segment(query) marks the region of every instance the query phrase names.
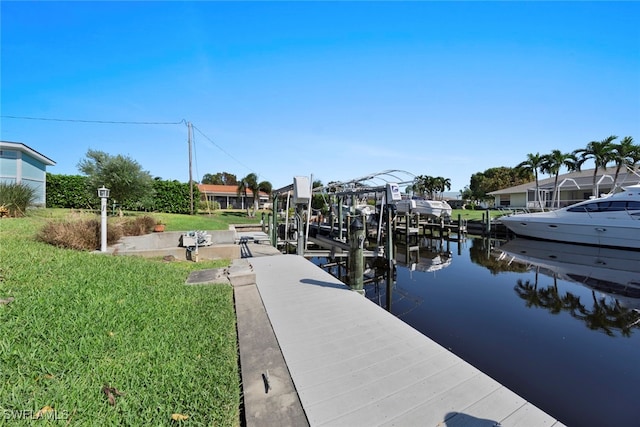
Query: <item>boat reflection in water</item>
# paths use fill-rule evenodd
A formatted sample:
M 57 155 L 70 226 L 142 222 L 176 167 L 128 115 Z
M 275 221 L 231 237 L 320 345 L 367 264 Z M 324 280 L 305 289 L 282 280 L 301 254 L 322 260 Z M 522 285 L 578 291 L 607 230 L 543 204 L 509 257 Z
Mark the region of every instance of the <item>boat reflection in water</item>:
M 617 249 L 533 240 L 522 238 L 518 238 L 505 243 L 494 250 L 494 254 L 498 260 L 505 261 L 510 264 L 514 262 L 526 264 L 530 268 L 553 278 L 578 283 L 592 291 L 594 309 L 588 310 L 579 303 L 579 298 L 568 293 L 558 299 L 562 306 L 577 317 L 584 318 L 586 314 L 604 310 L 607 318 L 617 320 L 610 327 L 622 327 L 622 332 L 634 325 L 640 323 L 640 252 Z M 515 289 L 524 298 L 530 299 L 524 294 L 533 292 L 541 300 L 549 296 L 549 289 L 539 289 L 519 282 Z M 607 331 L 608 327 L 604 324 L 589 326 Z M 602 295 L 599 299 L 597 293 Z
M 410 271 L 433 272 L 443 269 L 451 265 L 452 259 L 452 254 L 450 249 L 443 239 L 434 239 L 424 238 L 419 240 L 419 245 L 411 247 L 406 245 L 398 244 L 395 247 L 395 260 L 398 265 L 406 266 Z

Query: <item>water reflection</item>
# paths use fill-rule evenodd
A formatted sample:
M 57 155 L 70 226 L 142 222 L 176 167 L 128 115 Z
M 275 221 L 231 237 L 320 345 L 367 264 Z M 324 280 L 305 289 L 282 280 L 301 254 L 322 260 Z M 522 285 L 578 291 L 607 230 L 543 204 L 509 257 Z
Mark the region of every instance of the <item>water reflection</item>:
M 407 254 L 407 247 L 396 246 L 395 263 L 389 276 L 385 260 L 367 259 L 366 298 L 388 309 L 400 319 L 569 426 L 618 426 L 637 425 L 640 413 L 637 403 L 637 386 L 640 382 L 640 335 L 637 331 L 640 303 L 637 293 L 640 276 L 640 253 L 570 245 L 562 251 L 554 244 L 521 240 L 506 243 L 495 240 L 467 238 L 460 241 L 415 241 L 419 252 Z M 347 282 L 346 263 L 337 259 L 314 259 Z M 590 261 L 581 263 L 574 259 L 582 257 Z M 443 266 L 433 270 L 432 265 Z
M 534 281 L 518 279 L 514 288 L 518 296 L 526 302 L 526 306 L 544 308 L 553 314 L 565 311 L 575 318 L 583 321 L 589 329 L 602 331 L 611 336 L 615 336 L 615 331 L 620 331 L 622 336 L 631 336 L 632 328 L 640 323 L 640 252 L 524 239 L 514 239 L 496 248 L 493 253 L 496 260 L 507 269 L 515 264 L 523 266 L 528 270 L 535 271 Z M 559 293 L 557 280 L 564 280 L 580 284 L 591 291 L 591 300 L 583 303 L 580 297 L 569 292 Z M 553 278 L 553 286 L 539 287 L 539 274 Z
M 440 270 L 449 266 L 452 261 L 452 254 L 449 240 L 439 239 L 424 238 L 419 240 L 419 245 L 414 246 L 401 244 L 396 244 L 395 249 L 395 258 L 396 264 L 407 267 L 410 271 L 433 272 Z

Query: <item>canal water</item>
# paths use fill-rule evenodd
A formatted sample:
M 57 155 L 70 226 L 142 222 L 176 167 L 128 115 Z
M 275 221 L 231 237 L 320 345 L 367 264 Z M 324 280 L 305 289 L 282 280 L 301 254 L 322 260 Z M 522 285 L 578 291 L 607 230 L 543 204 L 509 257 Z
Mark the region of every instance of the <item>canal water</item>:
M 614 250 L 518 239 L 508 242 L 477 238 L 467 238 L 459 242 L 424 239 L 417 251 L 408 251 L 402 246 L 396 247 L 397 266 L 393 281 L 382 277 L 365 284 L 366 297 L 391 311 L 394 315 L 470 363 L 568 426 L 640 426 L 640 252 Z M 326 269 L 346 282 L 346 268 L 332 266 Z M 315 258 L 316 264 L 329 264 L 327 259 Z M 375 267 L 366 271 L 376 278 Z

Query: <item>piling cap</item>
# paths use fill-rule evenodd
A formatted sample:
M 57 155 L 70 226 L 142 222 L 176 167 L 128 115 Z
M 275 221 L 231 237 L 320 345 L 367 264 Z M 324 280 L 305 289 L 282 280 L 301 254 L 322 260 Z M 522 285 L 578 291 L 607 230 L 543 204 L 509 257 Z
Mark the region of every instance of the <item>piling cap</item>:
M 350 226 L 350 230 L 353 231 L 363 230 L 364 228 L 362 221 L 360 221 L 359 217 L 355 217 L 355 219 L 351 222 Z

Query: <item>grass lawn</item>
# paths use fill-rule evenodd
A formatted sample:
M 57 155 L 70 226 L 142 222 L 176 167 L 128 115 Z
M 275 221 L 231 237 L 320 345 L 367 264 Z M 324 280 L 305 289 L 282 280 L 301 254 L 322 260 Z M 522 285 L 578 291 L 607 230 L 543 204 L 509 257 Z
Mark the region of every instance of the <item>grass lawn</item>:
M 67 425 L 198 425 L 239 426 L 240 387 L 233 293 L 229 286 L 184 286 L 189 271 L 227 265 L 229 261 L 196 263 L 182 262 L 169 263 L 135 257 L 121 257 L 60 249 L 34 240 L 33 236 L 47 219 L 65 217 L 67 210 L 37 210 L 25 219 L 0 219 L 0 300 L 14 299 L 9 303 L 0 304 L 0 419 L 12 421 L 11 425 L 31 425 L 39 410 L 44 419 L 60 419 Z M 226 228 L 229 222 L 242 222 L 240 216 L 195 216 L 159 215 L 169 230 L 215 229 Z M 186 421 L 172 421 L 173 414 L 188 416 Z M 106 384 L 112 390 L 102 391 Z
M 459 214 L 463 220 L 481 220 L 485 218 L 488 211 L 484 210 L 472 210 L 454 209 L 451 216 L 452 220 L 457 221 Z M 489 214 L 492 219 L 499 217 L 502 213 L 496 210 L 489 210 Z

